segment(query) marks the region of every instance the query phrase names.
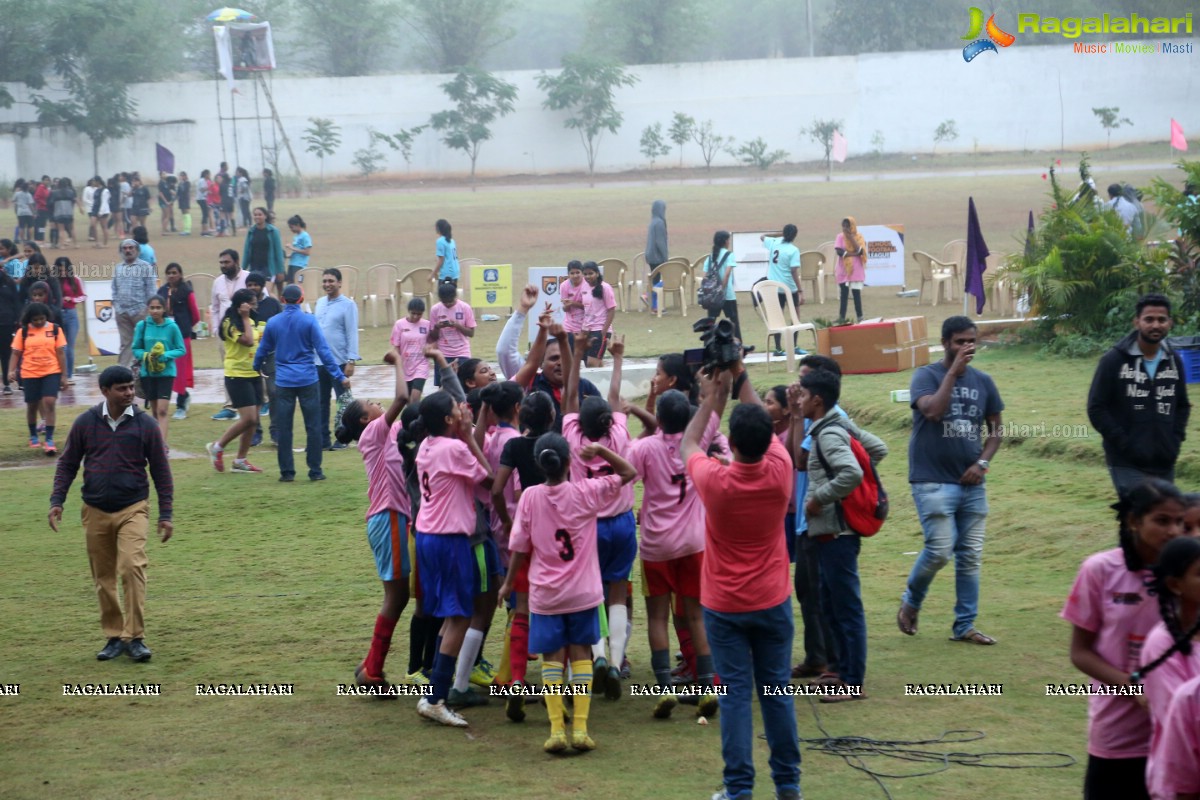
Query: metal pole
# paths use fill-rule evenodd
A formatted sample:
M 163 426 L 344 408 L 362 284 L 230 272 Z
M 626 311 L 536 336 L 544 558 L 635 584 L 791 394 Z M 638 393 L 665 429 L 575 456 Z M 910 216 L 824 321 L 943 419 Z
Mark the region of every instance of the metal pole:
M 808 57 L 814 58 L 814 38 L 812 8 L 812 0 L 806 0 L 806 21 L 808 37 Z

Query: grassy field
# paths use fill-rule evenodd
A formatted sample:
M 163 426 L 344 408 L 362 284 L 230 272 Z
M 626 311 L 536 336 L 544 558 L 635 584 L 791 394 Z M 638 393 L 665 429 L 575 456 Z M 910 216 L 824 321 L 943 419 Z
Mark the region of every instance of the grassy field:
M 80 527 L 78 483 L 68 503 L 62 533 L 45 527 L 48 467 L 3 471 L 0 510 L 8 520 L 0 551 L 3 565 L 0 684 L 20 683 L 20 697 L 0 696 L 0 797 L 438 797 L 704 797 L 720 783 L 719 733 L 682 712 L 666 723 L 650 719 L 647 701 L 595 702 L 590 727 L 601 749 L 585 757 L 553 759 L 541 753 L 545 715 L 535 707 L 525 725 L 508 723 L 499 704 L 466 712 L 472 726 L 464 732 L 432 727 L 416 717 L 413 700 L 385 703 L 335 696 L 365 652 L 381 596 L 363 531 L 365 479 L 356 451 L 326 454 L 327 482 L 278 485 L 272 450 L 256 455 L 266 476 L 218 475 L 203 458 L 176 459 L 176 539 L 150 545 L 147 641 L 156 653 L 149 665 L 93 660 L 102 643 Z M 915 640 L 896 631 L 893 614 L 922 537 L 906 487 L 908 410 L 888 401 L 888 390 L 907 387 L 909 374 L 848 377 L 844 405 L 892 448 L 881 474 L 893 497 L 893 516 L 860 558 L 869 633 L 867 701 L 818 709 L 829 736 L 921 741 L 961 728 L 983 731 L 982 742 L 913 746 L 939 752 L 1061 752 L 1079 761 L 1072 767 L 1019 770 L 954 767 L 928 777 L 884 780 L 895 799 L 1075 797 L 1082 782 L 1087 708 L 1081 699 L 1044 697 L 1044 684 L 1081 679 L 1067 661 L 1068 626 L 1056 616 L 1083 557 L 1116 544 L 1098 436 L 1082 425 L 1092 361 L 1048 361 L 1031 349 L 992 346 L 982 351 L 975 365 L 992 374 L 1007 404 L 1004 421 L 1031 427 L 1000 450 L 989 477 L 990 514 L 979 627 L 1001 641 L 994 649 L 948 643 L 953 601 L 952 573 L 935 580 Z M 453 220 L 463 254 L 526 266 L 640 251 L 650 200 L 667 199 L 673 250 L 699 255 L 714 228 L 749 229 L 796 221 L 806 247 L 830 237 L 841 215 L 908 224 L 910 249 L 933 249 L 963 233 L 967 192 L 975 195 L 993 249 L 1008 247 L 1046 188 L 1040 180 L 1008 177 L 881 183 L 871 186 L 761 184 L 673 190 L 669 187 L 459 191 L 328 198 L 281 206 L 308 218 L 323 263 L 428 265 L 435 217 Z M 883 798 L 873 780 L 834 756 L 805 751 L 803 788 L 811 798 Z M 629 315 L 618 320 L 637 356 L 688 346 L 690 320 Z M 161 698 L 63 698 L 63 682 L 161 682 Z M 294 682 L 296 697 L 227 699 L 194 696 L 195 683 Z M 156 238 L 160 259 L 215 270 L 215 254 L 224 240 Z M 222 427 L 199 406 L 188 420 L 171 425 L 172 450 L 199 453 Z M 1004 683 L 1003 697 L 905 697 L 905 683 Z M 20 460 L 24 418 L 17 410 L 0 410 L 0 461 Z M 630 650 L 635 682 L 651 682 L 643 610 L 638 607 Z M 867 313 L 918 313 L 917 305 L 882 288 L 867 291 Z M 941 765 L 866 758 L 870 768 L 897 776 L 935 770 Z M 397 631 L 389 667 L 398 674 L 407 658 L 407 613 Z M 1062 756 L 989 757 L 987 765 L 1062 764 Z M 797 703 L 801 736 L 819 737 L 814 708 Z M 1179 473 L 1188 489 L 1200 474 L 1195 453 L 1185 451 Z M 373 360 L 382 352 L 383 329 L 367 330 L 362 351 Z M 760 796 L 770 796 L 766 748 L 756 748 Z M 481 326 L 477 352 L 489 352 L 499 325 Z M 765 387 L 785 376 L 754 367 L 755 384 Z M 486 645 L 493 662 L 499 660 L 500 622 Z M 932 332 L 948 310 L 926 308 Z M 82 409 L 62 409 L 62 427 Z

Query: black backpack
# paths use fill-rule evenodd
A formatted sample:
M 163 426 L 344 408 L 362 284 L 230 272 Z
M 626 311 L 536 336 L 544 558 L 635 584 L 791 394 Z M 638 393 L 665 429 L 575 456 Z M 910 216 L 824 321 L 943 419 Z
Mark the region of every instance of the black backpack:
M 727 251 L 720 261 L 714 266 L 710 255 L 708 262 L 708 267 L 698 289 L 698 302 L 700 306 L 709 311 L 718 311 L 723 308 L 725 297 L 724 285 L 720 275 L 721 269 L 731 253 Z

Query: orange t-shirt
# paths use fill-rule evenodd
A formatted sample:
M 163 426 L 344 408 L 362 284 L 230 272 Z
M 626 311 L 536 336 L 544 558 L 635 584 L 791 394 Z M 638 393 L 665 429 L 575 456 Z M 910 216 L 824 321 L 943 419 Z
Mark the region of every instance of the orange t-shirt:
M 67 347 L 62 327 L 48 322 L 41 328 L 29 327 L 27 338 L 23 327 L 15 334 L 12 346 L 13 351 L 22 353 L 20 374 L 22 378 L 40 378 L 62 372 L 58 358 L 58 349 Z

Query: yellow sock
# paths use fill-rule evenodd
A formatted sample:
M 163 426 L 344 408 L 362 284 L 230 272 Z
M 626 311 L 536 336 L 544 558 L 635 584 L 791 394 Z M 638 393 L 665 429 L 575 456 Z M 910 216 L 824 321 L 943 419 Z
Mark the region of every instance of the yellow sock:
M 512 675 L 510 659 L 511 641 L 511 630 L 513 617 L 515 612 L 511 610 L 508 613 L 503 644 L 500 669 L 496 677 L 496 683 L 500 685 L 506 685 L 512 682 Z
M 563 712 L 564 708 L 563 699 L 560 694 L 547 694 L 543 695 L 550 723 L 552 735 L 564 732 Z M 563 683 L 563 663 L 547 661 L 543 665 L 542 673 L 543 685 L 548 688 L 553 687 L 561 687 Z M 576 698 L 576 709 L 578 702 Z
M 575 694 L 573 698 L 574 712 L 572 726 L 574 732 L 587 732 L 587 721 L 590 709 L 591 693 L 593 674 L 593 664 L 592 660 L 571 661 L 572 677 L 572 685 L 586 687 L 586 694 Z

